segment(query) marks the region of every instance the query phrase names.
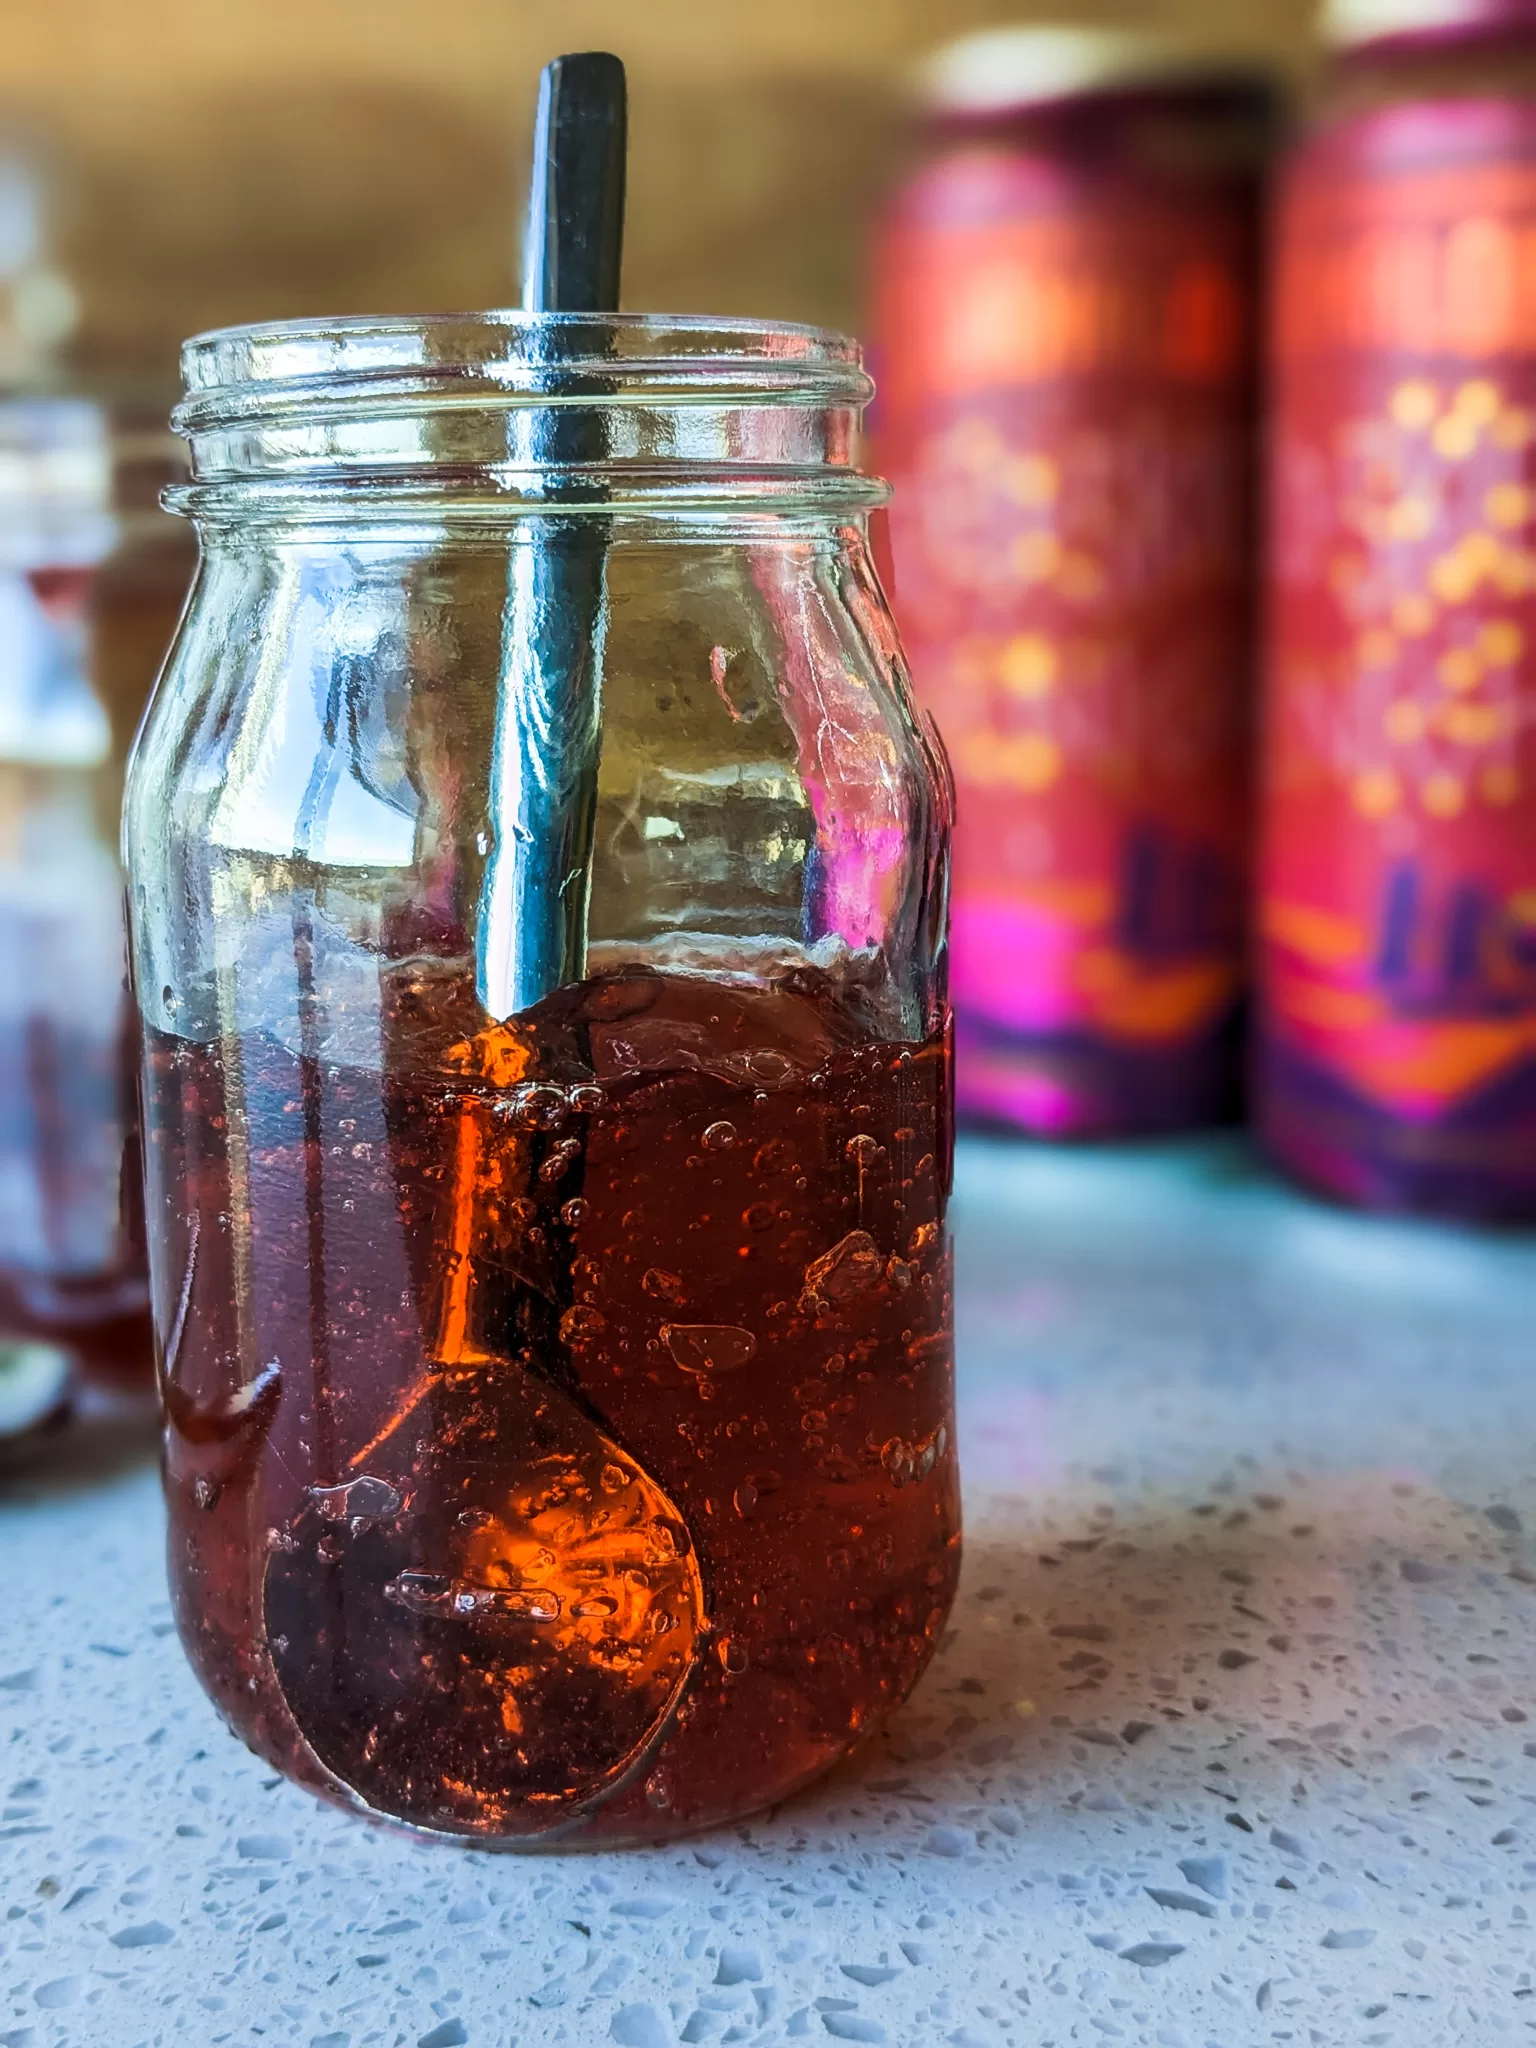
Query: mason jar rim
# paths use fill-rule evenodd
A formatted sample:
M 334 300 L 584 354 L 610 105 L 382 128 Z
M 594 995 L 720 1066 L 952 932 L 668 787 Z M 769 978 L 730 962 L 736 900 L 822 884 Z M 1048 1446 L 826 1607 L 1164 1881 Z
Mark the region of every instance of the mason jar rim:
M 211 330 L 188 339 L 180 355 L 185 391 L 172 423 L 184 435 L 233 421 L 295 411 L 352 409 L 361 405 L 441 409 L 480 405 L 528 406 L 598 398 L 607 405 L 706 402 L 734 393 L 770 402 L 863 405 L 874 392 L 856 340 L 808 324 L 709 315 L 630 313 L 530 313 L 516 308 L 413 316 L 354 316 L 254 323 Z
M 185 392 L 171 423 L 191 443 L 191 479 L 165 492 L 162 502 L 202 524 L 438 520 L 494 525 L 536 514 L 606 511 L 615 516 L 681 517 L 692 508 L 782 509 L 819 515 L 836 506 L 856 511 L 884 502 L 888 489 L 858 467 L 859 421 L 874 389 L 856 340 L 815 326 L 708 315 L 491 312 L 270 322 L 218 330 L 189 340 L 183 351 Z

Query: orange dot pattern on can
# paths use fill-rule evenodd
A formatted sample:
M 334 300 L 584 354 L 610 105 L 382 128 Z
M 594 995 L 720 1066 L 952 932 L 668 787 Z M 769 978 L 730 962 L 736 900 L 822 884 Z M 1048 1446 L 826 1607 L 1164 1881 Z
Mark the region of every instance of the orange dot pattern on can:
M 1524 616 L 1536 587 L 1536 493 L 1523 480 L 1527 449 L 1536 444 L 1536 419 L 1487 375 L 1447 383 L 1413 375 L 1394 386 L 1381 413 L 1351 423 L 1344 432 L 1338 533 L 1328 576 L 1355 638 L 1340 658 L 1352 711 L 1341 731 L 1352 805 L 1364 818 L 1381 819 L 1409 807 L 1430 818 L 1451 819 L 1478 805 L 1507 808 L 1523 794 L 1518 745 L 1532 714 L 1522 686 L 1528 637 Z
M 1240 590 L 1241 474 L 1229 452 L 1233 426 L 1145 402 L 1121 415 L 1042 398 L 1029 407 L 965 408 L 952 421 L 914 441 L 906 491 L 892 524 L 904 546 L 903 610 L 922 685 L 938 706 L 960 786 L 1042 793 L 1075 774 L 1135 801 L 1191 802 L 1191 790 L 1227 789 L 1241 748 L 1241 621 L 1222 612 L 1219 632 L 1209 622 Z M 1181 508 L 1177 520 L 1162 516 L 1169 497 Z

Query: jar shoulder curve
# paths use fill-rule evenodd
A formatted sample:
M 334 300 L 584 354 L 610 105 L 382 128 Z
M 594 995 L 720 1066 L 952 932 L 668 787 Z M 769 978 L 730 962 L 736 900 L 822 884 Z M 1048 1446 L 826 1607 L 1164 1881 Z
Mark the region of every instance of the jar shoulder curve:
M 193 574 L 179 618 L 140 715 L 124 763 L 122 834 L 124 853 L 138 841 L 144 822 L 144 806 L 155 803 L 164 794 L 165 748 L 172 731 L 184 719 L 187 700 L 188 650 L 203 608 L 204 563 L 200 560 Z
M 230 732 L 230 713 L 237 708 L 247 677 L 241 647 L 250 643 L 259 622 L 250 563 L 235 565 L 202 551 L 177 623 L 129 750 L 125 772 L 121 847 L 126 865 L 137 869 L 171 838 L 197 826 L 186 810 L 187 780 L 199 773 L 206 782 L 222 773 L 222 763 L 210 757 L 210 738 Z
M 866 532 L 853 528 L 847 538 L 845 601 L 867 646 L 872 676 L 894 699 L 920 753 L 935 823 L 945 847 L 954 824 L 956 800 L 953 773 L 943 738 L 931 711 L 919 702 L 898 621 L 871 542 Z

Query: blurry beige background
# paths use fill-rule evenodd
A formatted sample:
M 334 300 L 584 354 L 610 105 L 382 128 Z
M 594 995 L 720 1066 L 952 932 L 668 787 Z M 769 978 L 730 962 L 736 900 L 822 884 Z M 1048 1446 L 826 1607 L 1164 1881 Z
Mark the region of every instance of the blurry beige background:
M 634 307 L 744 312 L 858 325 L 865 221 L 901 157 L 901 80 L 920 52 L 967 29 L 1048 15 L 1006 0 L 473 0 L 0 0 L 0 104 L 56 140 L 61 250 L 85 304 L 77 355 L 89 368 L 171 378 L 177 340 L 199 327 L 264 316 L 502 304 L 513 295 L 522 181 L 538 66 L 561 49 L 612 47 L 630 66 L 632 162 L 625 302 Z M 1309 0 L 1170 0 L 1164 6 L 1059 8 L 1073 20 L 1177 24 L 1217 46 L 1268 53 L 1293 70 L 1304 58 Z

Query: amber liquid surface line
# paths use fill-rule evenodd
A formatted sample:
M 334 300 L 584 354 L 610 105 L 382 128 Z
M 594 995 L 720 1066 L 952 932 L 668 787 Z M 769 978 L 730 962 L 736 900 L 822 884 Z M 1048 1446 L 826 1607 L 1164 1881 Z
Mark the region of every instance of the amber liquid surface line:
M 572 1846 L 654 1839 L 749 1812 L 783 1796 L 849 1751 L 908 1693 L 936 1645 L 959 1569 L 950 1257 L 944 1222 L 951 1145 L 949 1040 L 878 1041 L 830 976 L 799 967 L 762 981 L 622 968 L 561 991 L 510 1024 L 488 1027 L 467 980 L 438 963 L 404 962 L 383 971 L 377 1066 L 336 1058 L 324 984 L 306 984 L 297 1025 L 201 1043 L 150 1033 L 146 1098 L 151 1234 L 164 1369 L 172 1595 L 193 1667 L 232 1725 L 260 1754 L 323 1794 L 414 1826 L 494 1843 Z

